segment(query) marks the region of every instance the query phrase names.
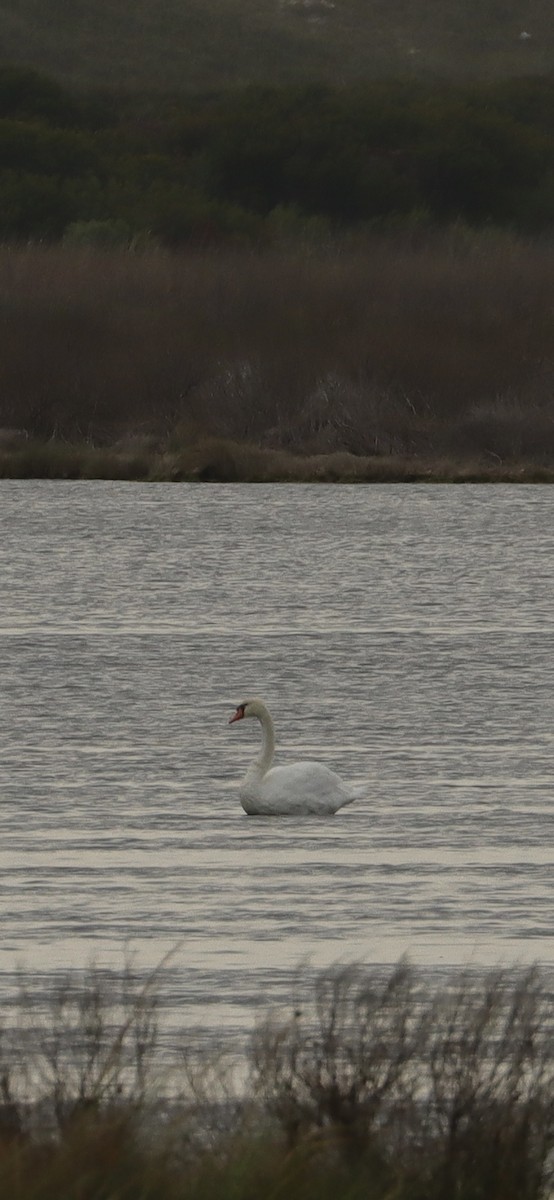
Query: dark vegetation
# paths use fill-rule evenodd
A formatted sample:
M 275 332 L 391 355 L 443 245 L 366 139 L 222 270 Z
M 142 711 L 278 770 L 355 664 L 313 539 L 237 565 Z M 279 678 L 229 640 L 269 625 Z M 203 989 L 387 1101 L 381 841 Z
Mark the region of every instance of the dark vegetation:
M 85 245 L 164 246 L 274 245 L 290 239 L 321 243 L 352 230 L 424 229 L 462 221 L 473 226 L 494 225 L 530 235 L 551 231 L 554 205 L 554 93 L 552 77 L 469 84 L 393 80 L 338 87 L 322 84 L 283 87 L 251 86 L 199 96 L 128 97 L 97 93 L 84 97 L 39 74 L 7 66 L 0 71 L 0 240 L 66 241 Z
M 554 71 L 554 14 L 548 0 L 402 0 L 209 0 L 132 0 L 20 0 L 4 0 L 0 9 L 0 44 L 4 58 L 50 72 L 63 81 L 82 86 L 108 86 L 121 91 L 204 90 L 249 82 L 269 81 L 279 84 L 321 78 L 333 83 L 402 74 L 492 78 Z
M 551 78 L 452 83 L 409 80 L 281 87 L 251 86 L 208 94 L 143 97 L 71 91 L 49 77 L 12 66 L 0 70 L 0 431 L 0 475 L 81 477 L 247 479 L 549 478 L 554 468 L 553 328 L 554 92 Z
M 0 359 L 0 475 L 193 479 L 256 479 L 548 478 L 554 469 L 553 333 L 554 247 L 495 233 L 474 233 L 462 227 L 411 241 L 399 234 L 321 251 L 152 251 L 144 254 L 57 247 L 2 248 L 0 252 L 2 355 Z
M 194 1051 L 185 1033 L 181 1047 L 164 1048 L 158 1024 L 159 981 L 142 987 L 128 967 L 120 980 L 92 969 L 84 979 L 69 975 L 44 1012 L 44 1002 L 23 989 L 17 1009 L 5 1027 L 2 1042 L 2 1103 L 0 1107 L 0 1187 L 11 1200 L 178 1200 L 255 1200 L 288 1195 L 293 1200 L 504 1200 L 547 1200 L 553 1183 L 554 1059 L 552 996 L 537 971 L 457 975 L 433 987 L 403 962 L 387 974 L 358 966 L 336 969 L 301 987 L 292 1012 L 259 1026 L 241 1063 L 224 1052 Z

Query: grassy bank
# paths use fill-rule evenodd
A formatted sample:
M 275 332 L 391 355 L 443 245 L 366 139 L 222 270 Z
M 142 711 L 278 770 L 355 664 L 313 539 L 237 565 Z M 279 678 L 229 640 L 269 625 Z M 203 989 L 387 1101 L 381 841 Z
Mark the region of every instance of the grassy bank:
M 0 472 L 1 476 L 225 480 L 550 479 L 554 470 L 554 247 L 548 242 L 527 242 L 505 235 L 456 228 L 447 232 L 368 238 L 320 249 L 172 254 L 80 251 L 66 248 L 0 248 L 2 353 L 0 364 Z
M 400 483 L 554 483 L 554 466 L 541 466 L 532 462 L 507 464 L 478 460 L 416 459 L 392 454 L 381 457 L 340 453 L 297 455 L 217 438 L 194 440 L 185 450 L 174 452 L 158 452 L 143 448 L 95 448 L 88 445 L 73 445 L 57 441 L 33 442 L 0 451 L 0 479 L 121 480 L 152 482 L 288 483 L 343 483 L 347 484 Z
M 297 1200 L 491 1200 L 547 1200 L 553 1180 L 554 1076 L 551 994 L 537 971 L 459 974 L 433 987 L 403 962 L 387 973 L 352 966 L 333 970 L 313 981 L 300 980 L 292 1011 L 266 1019 L 254 1032 L 242 1066 L 240 1087 L 234 1085 L 230 1057 L 212 1050 L 194 1054 L 184 1032 L 182 1045 L 161 1058 L 156 1013 L 161 984 L 142 986 L 127 968 L 120 979 L 91 970 L 85 978 L 70 975 L 46 1005 L 24 990 L 3 1038 L 0 1119 L 0 1185 L 10 1200 L 197 1200 L 255 1200 L 285 1196 Z

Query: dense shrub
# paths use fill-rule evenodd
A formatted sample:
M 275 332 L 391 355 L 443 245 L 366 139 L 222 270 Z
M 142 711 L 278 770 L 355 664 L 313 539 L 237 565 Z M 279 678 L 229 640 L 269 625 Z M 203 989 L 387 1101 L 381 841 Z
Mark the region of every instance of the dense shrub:
M 258 244 L 276 241 L 283 234 L 274 214 L 296 214 L 284 236 L 313 237 L 319 221 L 323 234 L 389 223 L 411 228 L 422 218 L 440 225 L 459 218 L 472 225 L 495 224 L 536 232 L 551 227 L 554 190 L 554 119 L 550 79 L 484 87 L 395 81 L 347 86 L 246 87 L 204 97 L 76 99 L 42 76 L 6 68 L 0 71 L 0 238 L 59 239 L 68 224 L 78 221 L 127 222 L 132 237 L 152 233 L 168 245 L 247 241 Z M 38 194 L 43 188 L 48 215 L 41 214 L 39 202 L 26 201 L 26 192 Z
M 63 128 L 80 126 L 88 123 L 94 113 L 98 122 L 102 112 L 106 120 L 107 109 L 99 100 L 96 104 L 79 100 L 70 92 L 53 79 L 40 72 L 16 66 L 3 65 L 0 70 L 0 118 L 10 118 L 20 120 L 34 119 L 47 122 Z

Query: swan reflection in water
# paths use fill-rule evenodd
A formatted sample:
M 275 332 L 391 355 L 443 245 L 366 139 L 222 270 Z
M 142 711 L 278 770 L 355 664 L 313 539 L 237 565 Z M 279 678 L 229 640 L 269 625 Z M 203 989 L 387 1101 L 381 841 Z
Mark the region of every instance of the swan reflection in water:
M 250 699 L 239 704 L 229 724 L 248 718 L 255 718 L 260 722 L 262 731 L 262 743 L 261 752 L 249 768 L 240 786 L 239 794 L 242 806 L 248 815 L 276 816 L 281 815 L 291 816 L 330 815 L 357 799 L 364 791 L 347 786 L 336 774 L 321 763 L 309 761 L 271 768 L 275 747 L 275 735 L 273 721 L 265 704 L 259 699 Z

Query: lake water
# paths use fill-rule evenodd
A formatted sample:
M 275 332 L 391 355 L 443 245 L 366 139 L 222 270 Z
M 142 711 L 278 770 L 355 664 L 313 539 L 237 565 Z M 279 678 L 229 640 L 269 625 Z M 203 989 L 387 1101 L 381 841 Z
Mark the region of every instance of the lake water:
M 251 1028 L 256 1011 L 289 995 L 291 979 L 301 959 L 316 967 L 352 959 L 391 964 L 405 951 L 426 969 L 535 961 L 554 967 L 553 867 L 554 851 L 554 491 L 546 486 L 454 486 L 190 485 L 1 481 L 0 618 L 2 709 L 0 770 L 2 969 L 4 998 L 21 963 L 46 991 L 64 968 L 90 963 L 120 968 L 127 950 L 145 973 L 173 949 L 165 987 L 165 1023 L 240 1032 Z M 252 819 L 240 808 L 237 787 L 259 740 L 256 723 L 227 726 L 234 707 L 251 693 L 263 696 L 276 718 L 278 761 L 317 757 L 368 792 L 351 807 L 328 819 Z

